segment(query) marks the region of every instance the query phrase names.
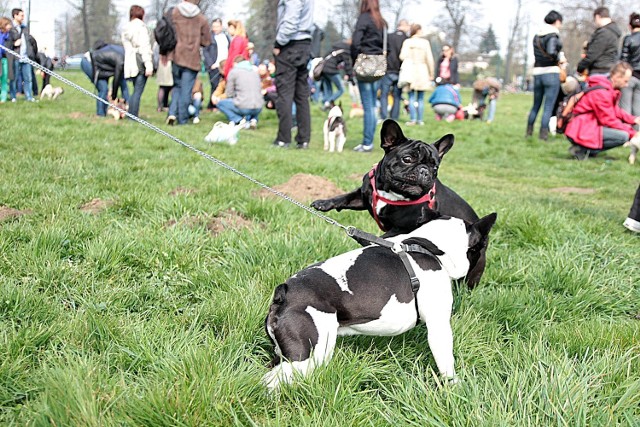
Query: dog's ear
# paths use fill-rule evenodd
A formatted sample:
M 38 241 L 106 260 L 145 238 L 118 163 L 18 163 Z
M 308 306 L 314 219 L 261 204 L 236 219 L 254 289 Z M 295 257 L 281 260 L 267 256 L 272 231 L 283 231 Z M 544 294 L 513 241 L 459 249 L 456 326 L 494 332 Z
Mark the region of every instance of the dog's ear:
M 469 239 L 469 248 L 473 248 L 480 243 L 486 244 L 489 233 L 494 225 L 497 218 L 497 214 L 498 213 L 494 212 L 478 220 L 469 226 L 468 225 Z
M 386 153 L 396 148 L 407 140 L 402 131 L 399 125 L 394 120 L 388 119 L 383 122 L 380 135 L 381 137 L 381 149 L 382 147 Z
M 441 138 L 437 141 L 433 143 L 434 146 L 438 151 L 439 158 L 442 159 L 443 157 L 449 150 L 453 146 L 454 140 L 454 134 L 447 134 Z

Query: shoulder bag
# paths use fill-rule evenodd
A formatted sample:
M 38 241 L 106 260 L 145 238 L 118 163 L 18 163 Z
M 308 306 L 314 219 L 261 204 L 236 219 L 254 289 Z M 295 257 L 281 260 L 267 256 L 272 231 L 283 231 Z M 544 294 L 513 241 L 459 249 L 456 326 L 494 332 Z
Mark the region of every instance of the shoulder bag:
M 364 82 L 373 82 L 378 80 L 386 74 L 387 66 L 387 30 L 385 25 L 383 28 L 383 53 L 379 55 L 373 55 L 362 53 L 358 54 L 354 66 L 354 70 L 357 80 Z

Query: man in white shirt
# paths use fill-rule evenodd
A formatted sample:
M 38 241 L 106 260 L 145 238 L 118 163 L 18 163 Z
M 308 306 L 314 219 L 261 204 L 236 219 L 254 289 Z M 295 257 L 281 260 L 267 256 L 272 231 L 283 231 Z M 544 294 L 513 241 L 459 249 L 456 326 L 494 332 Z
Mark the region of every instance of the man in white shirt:
M 204 49 L 203 53 L 205 62 L 208 72 L 211 85 L 211 93 L 212 95 L 220 81 L 221 75 L 219 66 L 221 61 L 227 59 L 228 55 L 229 41 L 229 37 L 223 30 L 222 22 L 220 18 L 217 18 L 212 21 L 211 32 L 211 45 Z M 209 97 L 209 103 L 208 108 L 213 108 L 211 101 L 211 97 Z

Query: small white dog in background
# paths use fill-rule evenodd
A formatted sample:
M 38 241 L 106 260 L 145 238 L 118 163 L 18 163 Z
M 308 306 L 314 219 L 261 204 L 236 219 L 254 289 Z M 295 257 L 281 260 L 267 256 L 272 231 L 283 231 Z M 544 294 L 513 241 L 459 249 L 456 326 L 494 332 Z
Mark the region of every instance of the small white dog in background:
M 60 95 L 64 93 L 64 89 L 61 87 L 54 87 L 50 84 L 47 84 L 43 89 L 41 92 L 40 97 L 41 101 L 45 96 L 48 99 L 52 100 L 56 100 Z
M 324 135 L 324 150 L 331 152 L 337 151 L 342 153 L 346 140 L 346 125 L 343 117 L 343 113 L 340 105 L 335 105 L 330 110 L 327 118 L 324 123 L 323 131 Z

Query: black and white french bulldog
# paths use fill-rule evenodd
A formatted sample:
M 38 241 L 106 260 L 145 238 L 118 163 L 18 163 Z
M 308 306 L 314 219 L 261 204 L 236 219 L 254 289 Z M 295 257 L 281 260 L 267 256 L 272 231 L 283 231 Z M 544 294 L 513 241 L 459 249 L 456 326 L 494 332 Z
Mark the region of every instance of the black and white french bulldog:
M 274 368 L 264 376 L 263 382 L 271 391 L 283 383 L 292 383 L 296 372 L 304 375 L 331 359 L 337 336 L 354 335 L 395 336 L 413 328 L 419 320 L 426 324 L 428 331 L 428 343 L 441 375 L 449 380 L 455 381 L 452 331 L 450 322 L 453 300 L 451 280 L 465 276 L 480 247 L 484 246 L 497 215 L 493 213 L 473 223 L 468 223 L 458 218 L 442 217 L 430 210 L 431 217 L 426 223 L 410 233 L 389 238 L 394 243 L 415 244 L 428 249 L 428 253 L 407 252 L 410 264 L 420 282 L 420 287 L 414 295 L 409 274 L 398 254 L 393 249 L 372 245 L 351 251 L 305 268 L 277 287 L 265 323 L 266 330 L 275 345 L 275 356 L 270 367 Z
M 341 104 L 339 105 L 334 105 L 330 110 L 323 126 L 324 142 L 324 150 L 331 152 L 337 151 L 338 152 L 342 152 L 346 141 L 346 133 L 347 135 L 346 124 L 343 115 Z
M 468 203 L 456 193 L 438 180 L 437 175 L 441 160 L 454 143 L 454 136 L 450 133 L 431 144 L 405 137 L 399 125 L 394 120 L 385 120 L 381 130 L 381 146 L 384 150 L 385 154 L 381 161 L 369 172 L 364 176 L 362 186 L 351 192 L 329 199 L 312 201 L 311 207 L 324 212 L 332 210 L 367 210 L 376 221 L 387 237 L 410 232 L 421 225 L 420 221 L 422 209 L 426 207 L 439 212 L 443 215 L 460 218 L 470 222 L 476 221 L 478 216 Z M 485 267 L 486 247 L 481 249 L 481 255 L 476 265 L 472 265 L 466 280 L 471 289 L 479 282 Z

